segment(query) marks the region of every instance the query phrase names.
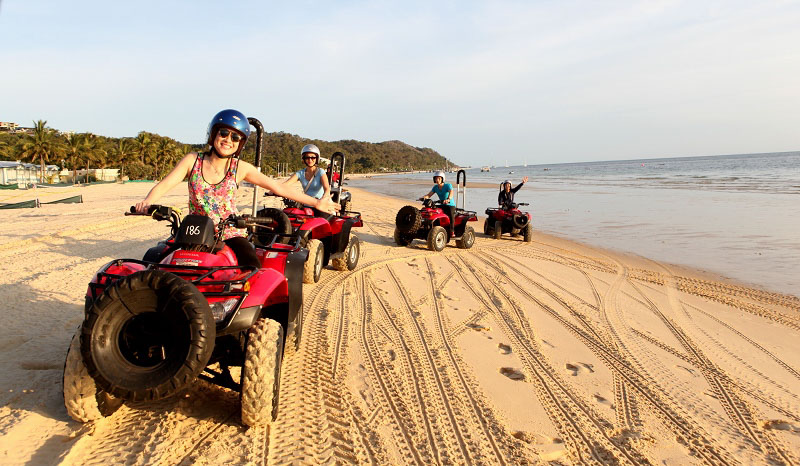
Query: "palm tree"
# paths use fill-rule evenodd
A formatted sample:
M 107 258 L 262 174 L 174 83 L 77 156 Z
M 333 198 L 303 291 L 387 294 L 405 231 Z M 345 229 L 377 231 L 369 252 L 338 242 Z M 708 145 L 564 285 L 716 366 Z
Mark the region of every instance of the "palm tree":
M 41 168 L 40 177 L 40 183 L 44 183 L 45 163 L 50 161 L 50 156 L 56 156 L 60 151 L 60 146 L 55 140 L 52 132 L 45 127 L 47 122 L 39 119 L 34 125 L 34 134 L 32 138 L 29 137 L 22 145 L 21 157 L 31 159 L 32 161 L 39 160 Z
M 140 160 L 143 165 L 145 162 L 146 156 L 150 154 L 154 143 L 149 133 L 143 131 L 139 133 L 134 141 L 135 143 L 135 150 L 140 156 Z
M 103 144 L 101 138 L 93 134 L 89 133 L 87 135 L 87 140 L 85 156 L 87 170 L 86 175 L 86 183 L 89 184 L 89 176 L 90 162 L 94 162 L 103 167 L 107 164 L 107 153 L 103 148 Z
M 160 139 L 156 148 L 155 155 L 151 160 L 155 168 L 155 178 L 158 179 L 159 171 L 159 161 L 169 164 L 174 158 L 176 151 L 173 141 L 166 137 Z
M 66 137 L 67 142 L 66 151 L 67 156 L 73 169 L 73 183 L 77 183 L 77 170 L 78 164 L 81 159 L 81 151 L 85 148 L 86 142 L 86 134 L 76 134 L 72 133 Z
M 114 154 L 117 160 L 121 165 L 121 170 L 120 179 L 122 180 L 124 176 L 124 165 L 130 156 L 134 153 L 128 138 L 121 138 L 117 141 L 117 145 L 114 149 Z

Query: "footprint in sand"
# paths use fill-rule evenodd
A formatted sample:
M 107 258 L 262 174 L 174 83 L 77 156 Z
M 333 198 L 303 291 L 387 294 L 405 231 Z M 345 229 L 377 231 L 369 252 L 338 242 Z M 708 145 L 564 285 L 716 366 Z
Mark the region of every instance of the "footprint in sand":
M 603 404 L 609 407 L 613 408 L 613 404 L 606 398 L 598 393 L 594 393 L 593 396 L 596 401 L 601 404 Z
M 585 363 L 581 362 L 577 362 L 573 363 L 566 363 L 565 366 L 566 369 L 572 372 L 571 376 L 577 376 L 581 372 L 585 370 L 591 373 L 594 372 L 592 364 Z
M 499 369 L 500 373 L 505 376 L 512 380 L 519 381 L 525 381 L 525 375 L 519 370 L 507 367 L 503 367 Z
M 767 429 L 788 431 L 796 433 L 800 431 L 800 426 L 794 425 L 787 421 L 781 420 L 768 420 L 760 422 L 763 429 Z
M 498 346 L 499 351 L 500 349 L 501 354 L 510 354 L 512 351 L 511 347 L 508 345 L 503 343 L 499 343 Z
M 466 324 L 466 326 L 471 329 L 481 332 L 482 331 L 489 331 L 490 329 L 491 328 L 475 323 L 470 323 Z
M 514 431 L 511 435 L 515 438 L 530 444 L 548 445 L 553 444 L 562 444 L 563 440 L 556 437 L 552 437 L 538 433 L 533 433 L 521 431 Z

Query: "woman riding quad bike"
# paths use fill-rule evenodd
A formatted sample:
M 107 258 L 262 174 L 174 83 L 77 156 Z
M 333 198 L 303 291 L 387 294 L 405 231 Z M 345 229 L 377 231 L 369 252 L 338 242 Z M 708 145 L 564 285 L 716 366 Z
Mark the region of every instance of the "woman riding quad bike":
M 309 249 L 309 256 L 304 268 L 303 279 L 304 283 L 315 283 L 319 281 L 323 267 L 331 263 L 334 269 L 341 271 L 355 270 L 360 257 L 360 239 L 352 232 L 352 228 L 364 226 L 360 213 L 349 210 L 350 198 L 348 193 L 341 193 L 341 183 L 332 184 L 328 179 L 333 202 L 339 201 L 343 209 L 336 215 L 325 214 L 296 202 L 284 199 L 285 207 L 282 212 L 290 220 L 293 231 L 298 232 L 302 235 L 305 247 Z M 344 153 L 336 152 L 331 158 L 331 166 L 336 170 L 328 170 L 328 177 L 337 173 L 342 180 L 345 158 Z M 279 209 L 265 208 L 258 211 L 258 215 L 275 216 Z M 315 173 L 320 173 L 319 168 Z
M 451 183 L 444 183 L 444 173 L 440 171 L 434 173 L 434 180 L 436 184 L 427 195 L 419 199 L 423 201 L 423 209 L 418 209 L 413 206 L 405 206 L 396 214 L 396 227 L 394 233 L 394 241 L 401 246 L 408 246 L 415 238 L 426 239 L 429 249 L 436 251 L 441 251 L 451 238 L 455 239 L 457 246 L 466 249 L 471 248 L 474 243 L 474 229 L 467 223 L 478 219 L 475 212 L 456 207 L 459 194 L 464 193 L 462 207 L 465 203 L 466 181 L 466 173 L 460 169 L 457 176 L 457 187 L 454 193 Z M 435 193 L 441 198 L 437 203 L 428 198 Z
M 532 230 L 531 217 L 529 213 L 521 212 L 517 207 L 529 205 L 526 203 L 520 203 L 518 204 L 513 202 L 514 195 L 523 185 L 528 179 L 527 175 L 518 186 L 512 189 L 510 180 L 504 181 L 501 185 L 501 190 L 498 196 L 498 202 L 501 208 L 487 208 L 485 212 L 487 217 L 484 223 L 484 234 L 499 239 L 504 232 L 516 236 L 522 233 L 525 242 L 530 242 L 532 237 Z
M 287 334 L 299 343 L 302 325 L 302 266 L 307 256 L 298 236 L 253 247 L 251 230 L 267 226 L 277 239 L 291 231 L 287 218 L 245 218 L 237 215 L 234 192 L 244 179 L 304 202 L 315 202 L 323 210 L 337 207 L 327 198 L 318 200 L 287 190 L 263 175 L 252 164 L 237 160 L 252 125 L 257 128 L 256 165 L 260 165 L 263 130 L 261 123 L 230 109 L 218 113 L 209 125 L 207 135 L 211 150 L 206 154 L 189 154 L 131 211 L 171 222 L 171 238 L 150 249 L 143 260 L 119 259 L 106 264 L 92 277 L 87 294 L 84 320 L 68 351 L 63 380 L 64 402 L 70 417 L 83 422 L 110 414 L 123 401 L 157 400 L 180 393 L 198 377 L 241 392 L 243 422 L 251 426 L 271 421 L 277 409 L 278 384 L 283 345 Z M 190 190 L 190 214 L 182 220 L 171 208 L 151 204 L 188 175 Z M 228 367 L 243 366 L 239 383 L 233 380 Z

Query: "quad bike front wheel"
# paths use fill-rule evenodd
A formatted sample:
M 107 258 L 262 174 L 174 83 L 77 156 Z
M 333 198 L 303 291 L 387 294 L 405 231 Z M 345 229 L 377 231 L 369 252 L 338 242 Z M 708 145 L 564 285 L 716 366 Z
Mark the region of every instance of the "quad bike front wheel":
M 83 361 L 80 345 L 80 328 L 79 326 L 71 341 L 66 357 L 62 380 L 62 390 L 65 408 L 70 417 L 79 422 L 88 422 L 112 415 L 123 403 L 123 400 L 117 398 L 98 388 L 94 380 L 89 374 Z
M 171 273 L 159 270 L 145 270 L 120 279 L 107 289 L 94 303 L 88 313 L 81 328 L 81 352 L 87 371 L 101 389 L 116 397 L 131 401 L 156 400 L 168 397 L 184 389 L 203 371 L 212 354 L 216 333 L 216 324 L 207 301 L 194 285 Z
M 337 271 L 354 270 L 356 267 L 360 257 L 360 239 L 355 235 L 351 235 L 350 239 L 342 257 L 339 257 L 332 260 L 332 265 Z
M 460 248 L 465 249 L 469 249 L 473 246 L 475 239 L 475 234 L 474 229 L 470 226 L 466 226 L 463 233 L 462 238 L 456 241 L 456 245 Z
M 500 238 L 502 234 L 502 222 L 500 221 L 496 221 L 494 225 L 493 234 L 494 239 L 500 239 Z
M 413 239 L 404 233 L 400 232 L 398 228 L 395 228 L 393 238 L 396 244 L 400 246 L 407 246 L 411 243 Z
M 284 344 L 283 329 L 280 323 L 268 318 L 259 318 L 248 332 L 245 359 L 242 370 L 241 381 L 241 412 L 242 422 L 248 426 L 257 426 L 267 424 L 276 418 L 278 405 L 281 367 L 283 355 Z
M 303 274 L 303 282 L 309 284 L 318 282 L 320 278 L 323 266 L 324 252 L 324 246 L 320 240 L 316 239 L 310 239 L 306 246 L 309 252 L 308 257 L 304 265 Z
M 529 222 L 528 225 L 524 228 L 523 232 L 523 236 L 524 242 L 531 242 L 532 240 L 532 236 L 533 230 L 532 226 Z
M 427 244 L 429 249 L 433 251 L 439 252 L 443 250 L 447 242 L 447 231 L 442 227 L 437 225 L 432 227 L 427 237 Z

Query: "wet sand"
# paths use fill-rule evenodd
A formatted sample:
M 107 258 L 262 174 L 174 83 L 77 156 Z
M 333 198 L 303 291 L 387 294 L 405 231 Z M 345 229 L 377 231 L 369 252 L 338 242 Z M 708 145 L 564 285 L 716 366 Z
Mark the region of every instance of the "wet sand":
M 428 251 L 420 240 L 401 248 L 391 241 L 395 213 L 405 202 L 353 189 L 354 209 L 363 212 L 366 225 L 356 232 L 364 243 L 358 269 L 345 273 L 324 269 L 320 283 L 304 286 L 304 338 L 299 350 L 288 349 L 284 358 L 278 419 L 268 427 L 245 429 L 239 418 L 238 394 L 200 381 L 185 396 L 156 403 L 126 405 L 110 417 L 85 426 L 68 418 L 61 397 L 61 377 L 66 349 L 82 317 L 86 283 L 97 268 L 115 257 L 137 257 L 168 232 L 164 224 L 140 217 L 124 217 L 121 213 L 147 193 L 151 183 L 65 188 L 80 191 L 86 203 L 45 206 L 39 209 L 0 211 L 6 229 L 0 234 L 0 296 L 6 304 L 0 326 L 0 462 L 7 464 L 206 464 L 297 463 L 452 464 L 592 463 L 731 464 L 797 463 L 800 449 L 800 305 L 798 297 L 757 290 L 664 263 L 607 251 L 537 232 L 527 245 L 517 238 L 490 239 L 479 233 L 471 251 L 449 245 L 441 254 Z M 186 187 L 178 186 L 162 202 L 186 207 Z M 243 188 L 239 205 L 249 205 L 253 193 Z

